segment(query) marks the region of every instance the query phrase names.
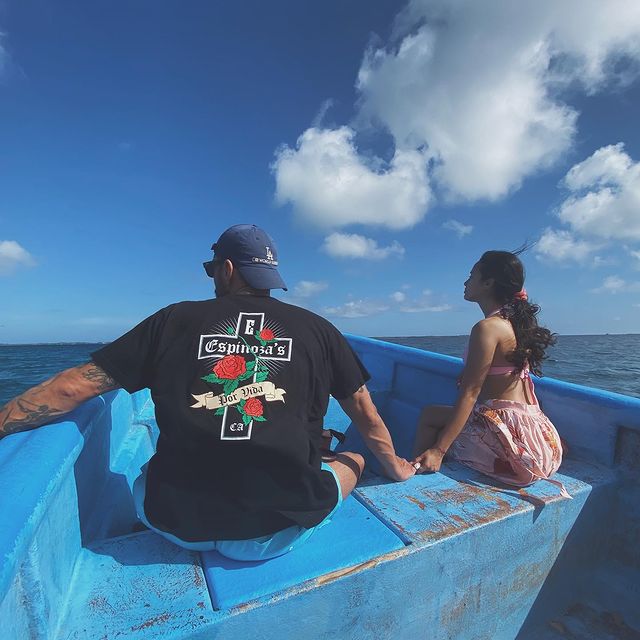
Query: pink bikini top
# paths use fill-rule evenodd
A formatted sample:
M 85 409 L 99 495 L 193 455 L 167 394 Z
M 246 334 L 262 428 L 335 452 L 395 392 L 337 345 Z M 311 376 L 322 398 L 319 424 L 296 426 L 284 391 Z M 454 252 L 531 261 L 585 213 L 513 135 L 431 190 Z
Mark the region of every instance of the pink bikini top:
M 486 375 L 507 375 L 505 374 L 517 375 L 522 381 L 527 380 L 532 399 L 535 401 L 535 404 L 539 404 L 534 391 L 534 385 L 530 375 L 530 370 L 528 364 L 525 364 L 522 370 L 518 371 L 511 365 L 491 366 Z M 463 362 L 466 365 L 468 353 L 468 346 L 466 346 L 464 351 Z M 500 308 L 486 316 L 488 317 L 496 315 L 500 312 Z
M 513 365 L 504 365 L 500 366 L 492 366 L 488 369 L 487 375 L 499 375 L 512 374 L 514 375 L 518 373 L 515 369 Z M 529 369 L 528 364 L 519 372 L 520 379 L 524 379 L 529 377 Z M 465 347 L 463 358 L 463 363 L 466 364 L 468 353 L 468 347 Z

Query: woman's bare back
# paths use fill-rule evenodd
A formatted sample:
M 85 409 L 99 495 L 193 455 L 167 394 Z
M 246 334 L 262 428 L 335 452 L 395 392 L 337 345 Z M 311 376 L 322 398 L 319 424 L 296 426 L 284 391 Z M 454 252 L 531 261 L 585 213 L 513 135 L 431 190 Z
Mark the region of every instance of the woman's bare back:
M 510 400 L 527 404 L 532 404 L 533 400 L 529 397 L 524 384 L 518 375 L 506 373 L 495 375 L 487 375 L 484 382 L 478 398 L 479 403 L 491 399 Z M 514 350 L 517 344 L 514 332 L 510 322 L 498 316 L 492 316 L 480 321 L 487 324 L 495 334 L 497 341 L 497 345 L 491 365 L 493 367 L 516 367 L 507 358 Z

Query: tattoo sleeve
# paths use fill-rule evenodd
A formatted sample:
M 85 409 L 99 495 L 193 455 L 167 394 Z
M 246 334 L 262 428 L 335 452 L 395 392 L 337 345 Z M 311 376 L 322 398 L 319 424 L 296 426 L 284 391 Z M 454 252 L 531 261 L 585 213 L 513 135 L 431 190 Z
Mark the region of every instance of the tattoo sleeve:
M 81 374 L 83 378 L 94 383 L 96 386 L 96 390 L 100 393 L 119 387 L 118 383 L 107 373 L 100 367 L 92 363 L 88 363 L 81 368 Z
M 90 398 L 121 386 L 93 361 L 63 372 L 44 382 L 28 390 L 20 396 L 16 397 L 0 409 L 0 439 L 7 435 L 35 428 L 53 421 L 71 411 Z
M 0 409 L 0 437 L 27 430 L 46 423 L 69 411 L 55 405 L 47 392 L 52 381 L 48 381 L 29 390 L 22 395 L 9 402 L 6 406 Z

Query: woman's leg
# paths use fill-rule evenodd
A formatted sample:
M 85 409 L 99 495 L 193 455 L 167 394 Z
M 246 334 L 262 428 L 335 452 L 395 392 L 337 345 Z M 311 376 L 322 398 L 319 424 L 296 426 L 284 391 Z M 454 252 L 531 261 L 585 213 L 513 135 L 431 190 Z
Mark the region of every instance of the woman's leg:
M 418 421 L 413 451 L 414 457 L 419 455 L 434 445 L 438 437 L 438 433 L 447 423 L 451 416 L 453 410 L 453 406 L 435 405 L 430 405 L 423 408 Z

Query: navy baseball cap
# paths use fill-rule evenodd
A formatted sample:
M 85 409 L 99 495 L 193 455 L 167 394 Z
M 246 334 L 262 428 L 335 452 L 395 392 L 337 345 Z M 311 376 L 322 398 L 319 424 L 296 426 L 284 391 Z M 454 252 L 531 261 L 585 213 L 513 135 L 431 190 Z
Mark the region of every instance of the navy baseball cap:
M 241 224 L 228 228 L 212 246 L 215 260 L 224 260 L 229 259 L 238 270 L 248 285 L 256 289 L 281 289 L 288 290 L 277 269 L 278 264 L 277 249 L 271 237 L 262 229 L 255 225 Z

